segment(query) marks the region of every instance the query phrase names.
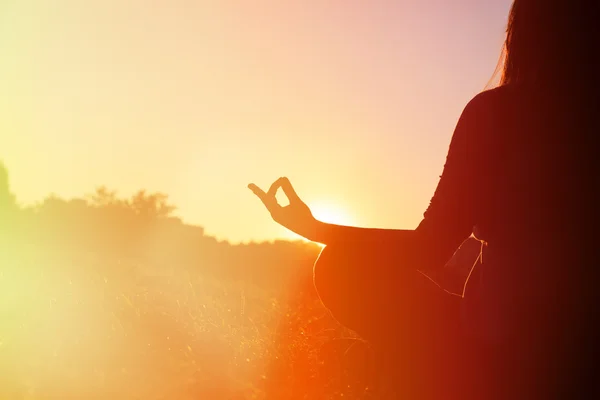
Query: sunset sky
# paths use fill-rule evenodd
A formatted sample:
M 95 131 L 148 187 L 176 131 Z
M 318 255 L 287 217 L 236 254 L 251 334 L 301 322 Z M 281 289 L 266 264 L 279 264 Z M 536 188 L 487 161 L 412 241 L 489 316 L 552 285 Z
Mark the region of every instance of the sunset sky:
M 337 222 L 384 228 L 415 228 L 438 182 L 454 127 L 465 104 L 489 82 L 498 61 L 511 0 L 287 0 L 154 0 L 1 0 L 0 7 L 0 157 L 10 170 L 13 191 L 21 203 L 31 204 L 52 193 L 65 197 L 81 196 L 104 184 L 126 197 L 141 188 L 168 193 L 184 221 L 204 226 L 207 233 L 232 242 L 292 237 L 275 224 L 246 186 L 251 181 L 266 189 L 276 178 L 287 175 L 317 216 Z

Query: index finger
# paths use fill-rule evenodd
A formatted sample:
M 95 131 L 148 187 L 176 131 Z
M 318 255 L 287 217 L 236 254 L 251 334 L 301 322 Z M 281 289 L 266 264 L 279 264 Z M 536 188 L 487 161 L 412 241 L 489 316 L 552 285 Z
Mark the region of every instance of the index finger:
M 273 211 L 278 206 L 276 198 L 273 196 L 271 196 L 265 192 L 255 184 L 249 184 L 248 187 L 262 202 L 269 211 Z

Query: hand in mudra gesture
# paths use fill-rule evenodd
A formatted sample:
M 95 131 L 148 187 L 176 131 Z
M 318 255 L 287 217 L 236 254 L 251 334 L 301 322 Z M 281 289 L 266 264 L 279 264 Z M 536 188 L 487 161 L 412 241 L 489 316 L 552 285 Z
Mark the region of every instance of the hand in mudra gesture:
M 290 230 L 304 237 L 309 238 L 314 231 L 317 221 L 312 214 L 310 209 L 299 197 L 292 186 L 288 178 L 282 177 L 275 181 L 266 193 L 255 184 L 248 185 L 248 187 L 254 194 L 258 196 L 272 216 L 273 220 Z M 289 205 L 283 207 L 279 205 L 275 195 L 280 187 L 289 201 Z

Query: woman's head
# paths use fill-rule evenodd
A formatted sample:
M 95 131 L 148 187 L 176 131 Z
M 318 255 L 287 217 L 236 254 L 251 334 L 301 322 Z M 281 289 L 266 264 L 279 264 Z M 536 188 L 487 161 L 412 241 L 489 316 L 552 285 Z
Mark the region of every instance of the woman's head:
M 598 11 L 600 2 L 595 0 L 514 0 L 508 19 L 507 34 L 503 54 L 503 66 L 500 84 L 546 82 L 561 81 L 571 81 L 592 79 L 598 65 L 596 60 L 599 49 Z

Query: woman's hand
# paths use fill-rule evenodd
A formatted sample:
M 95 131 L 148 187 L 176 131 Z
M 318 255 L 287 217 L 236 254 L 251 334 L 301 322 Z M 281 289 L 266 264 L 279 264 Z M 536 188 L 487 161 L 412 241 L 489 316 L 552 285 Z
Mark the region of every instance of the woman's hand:
M 253 183 L 247 186 L 254 194 L 258 196 L 272 216 L 273 220 L 290 230 L 310 240 L 314 234 L 317 223 L 309 208 L 298 196 L 292 186 L 288 178 L 282 177 L 275 181 L 266 193 Z M 276 197 L 276 192 L 281 187 L 289 201 L 289 205 L 283 207 L 278 204 Z

